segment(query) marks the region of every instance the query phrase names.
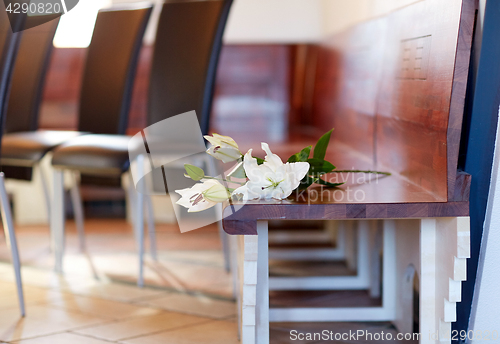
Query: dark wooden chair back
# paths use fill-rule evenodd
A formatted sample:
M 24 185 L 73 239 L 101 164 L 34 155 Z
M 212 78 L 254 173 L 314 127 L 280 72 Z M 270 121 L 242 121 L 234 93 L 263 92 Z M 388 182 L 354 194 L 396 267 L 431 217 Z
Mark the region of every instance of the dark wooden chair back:
M 52 43 L 59 20 L 58 18 L 46 23 L 24 31 L 21 40 L 20 45 L 13 72 L 11 89 L 5 127 L 6 132 L 32 131 L 38 129 L 38 118 L 44 82 L 49 60 L 53 45 Z
M 9 21 L 3 2 L 0 5 L 0 81 L 0 143 L 4 129 L 5 117 L 7 109 L 9 95 L 12 76 L 16 57 L 19 47 L 19 43 L 22 33 L 20 32 L 13 33 Z M 24 18 L 22 16 L 16 16 L 17 21 L 12 24 L 17 28 L 22 27 Z
M 322 45 L 318 62 L 314 125 L 321 128 L 335 127 L 333 137 L 338 146 L 346 146 L 355 154 L 361 154 L 370 161 L 371 167 L 381 170 L 388 170 L 412 184 L 435 195 L 436 201 L 461 200 L 465 191 L 455 194 L 456 187 L 464 189 L 464 174 L 456 173 L 471 45 L 477 5 L 475 0 L 427 0 L 412 4 L 382 17 L 359 24 L 333 37 Z M 351 168 L 354 166 L 337 166 L 341 168 Z
M 170 117 L 193 110 L 197 113 L 201 128 L 204 135 L 208 132 L 210 115 L 215 78 L 224 29 L 232 0 L 211 0 L 209 1 L 189 1 L 167 2 L 163 6 L 158 26 L 153 58 L 150 80 L 147 123 L 150 125 Z
M 128 116 L 138 56 L 142 45 L 142 40 L 152 8 L 150 4 L 136 9 L 132 6 L 113 8 L 99 11 L 96 22 L 91 43 L 88 50 L 80 98 L 78 130 L 101 134 L 125 134 L 128 122 Z

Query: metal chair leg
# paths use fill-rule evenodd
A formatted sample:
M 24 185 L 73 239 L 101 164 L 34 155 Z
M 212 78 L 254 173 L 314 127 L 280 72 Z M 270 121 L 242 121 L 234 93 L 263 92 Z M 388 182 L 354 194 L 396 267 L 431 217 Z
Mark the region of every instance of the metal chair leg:
M 128 181 L 126 189 L 127 203 L 127 219 L 130 223 L 135 224 L 136 199 L 136 192 L 134 182 L 132 175 L 133 174 L 129 171 L 127 174 Z
M 150 195 L 146 195 L 145 198 L 145 205 L 147 213 L 147 219 L 148 231 L 150 243 L 150 252 L 153 259 L 153 260 L 157 261 L 158 260 L 157 255 L 157 247 L 155 227 L 154 212 L 153 207 L 152 200 Z
M 51 210 L 51 205 L 50 194 L 48 184 L 44 170 L 42 165 L 38 163 L 38 168 L 40 175 L 43 192 L 45 200 L 48 217 L 49 222 L 50 224 Z
M 144 287 L 144 221 L 144 194 L 136 191 L 135 206 L 136 204 L 135 225 L 135 229 L 137 244 L 138 245 L 139 271 L 138 281 L 137 283 L 139 287 Z M 137 164 L 137 175 L 142 178 L 144 174 L 144 155 L 139 155 L 136 160 Z M 145 180 L 141 179 L 140 183 L 143 183 Z M 138 185 L 139 191 L 140 189 L 140 185 Z
M 55 254 L 55 271 L 62 274 L 63 268 L 64 242 L 65 238 L 65 225 L 64 202 L 64 175 L 62 170 L 54 170 L 53 175 L 53 198 L 51 219 L 50 224 L 54 250 Z
M 80 250 L 83 252 L 86 250 L 85 236 L 84 229 L 84 216 L 83 207 L 78 181 L 75 174 L 73 185 L 71 187 L 70 192 L 72 204 L 73 205 L 74 215 L 79 241 Z
M 4 174 L 0 171 L 0 201 L 2 220 L 6 239 L 11 252 L 15 276 L 20 309 L 23 318 L 25 315 L 25 308 L 21 272 L 21 267 L 17 243 L 13 223 L 12 215 L 8 198 L 4 182 Z

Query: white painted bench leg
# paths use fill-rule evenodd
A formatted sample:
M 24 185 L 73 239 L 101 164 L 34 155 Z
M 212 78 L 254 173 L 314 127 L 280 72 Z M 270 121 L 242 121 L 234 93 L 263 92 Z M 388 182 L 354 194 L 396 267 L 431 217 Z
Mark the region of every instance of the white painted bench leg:
M 357 321 L 392 321 L 395 319 L 396 299 L 396 240 L 395 235 L 396 233 L 394 220 L 385 220 L 383 228 L 383 284 L 382 307 L 341 307 L 319 308 L 273 308 L 270 312 L 270 320 L 273 322 L 318 322 L 325 321 L 334 322 Z M 357 242 L 358 244 L 358 260 L 360 264 L 360 269 L 357 278 L 364 278 L 359 280 L 364 283 L 362 289 L 369 289 L 369 263 L 365 262 L 369 259 L 368 248 L 368 231 L 372 221 L 360 221 L 358 228 L 359 233 Z M 338 283 L 343 280 L 339 277 L 336 282 L 331 283 Z M 323 289 L 335 289 L 326 287 Z M 316 283 L 320 283 L 319 279 Z
M 240 263 L 243 264 L 240 258 L 239 249 L 239 243 L 243 237 L 236 235 L 229 235 L 229 240 L 231 263 L 231 271 L 233 286 L 233 296 L 236 301 L 237 305 L 238 317 L 238 340 L 241 341 L 241 329 L 242 321 L 241 319 L 242 315 L 241 311 L 242 305 L 242 287 L 240 283 L 241 280 L 240 275 L 242 272 L 242 266 L 240 269 Z
M 64 199 L 64 172 L 60 170 L 53 170 L 53 193 L 51 209 L 52 212 L 50 224 L 54 250 L 55 256 L 55 271 L 62 274 L 63 268 L 63 261 L 65 241 L 65 222 Z
M 436 220 L 436 318 L 436 326 L 439 331 L 439 343 L 451 343 L 451 323 L 456 321 L 456 303 L 461 301 L 461 282 L 466 280 L 466 268 L 467 260 L 470 256 L 470 222 L 469 217 L 456 217 L 454 218 L 440 218 Z
M 356 240 L 357 234 L 355 221 L 346 220 L 348 221 L 342 221 L 345 232 L 345 259 L 347 266 L 350 270 L 355 270 L 357 265 L 356 245 L 357 239 Z
M 258 236 L 252 235 L 248 235 L 243 237 L 242 248 L 242 265 L 240 283 L 242 289 L 241 292 L 241 340 L 242 344 L 256 344 L 256 315 L 257 293 L 257 269 L 258 247 Z
M 383 282 L 382 307 L 387 319 L 394 320 L 396 315 L 396 244 L 396 225 L 394 220 L 384 220 L 383 225 L 383 262 L 382 260 L 383 274 L 382 280 Z
M 421 270 L 420 283 L 420 308 L 419 312 L 420 320 L 420 334 L 421 332 L 420 344 L 434 344 L 438 342 L 436 337 L 438 329 L 436 318 L 436 265 L 436 219 L 422 219 L 420 222 L 420 266 Z
M 256 318 L 256 344 L 269 344 L 270 337 L 269 334 L 269 282 L 268 237 L 268 221 L 257 221 L 258 245 L 257 273 Z
M 331 222 L 335 222 L 337 226 L 336 235 L 336 240 L 335 238 L 336 244 L 336 248 L 339 253 L 339 256 L 345 259 L 345 255 L 346 237 L 346 231 L 344 225 L 343 226 L 344 221 L 329 221 Z
M 369 239 L 370 232 L 373 222 L 372 220 L 360 220 L 352 227 L 353 221 L 349 221 L 350 228 L 348 231 L 353 237 L 349 245 L 357 247 L 350 250 L 351 260 L 352 263 L 357 262 L 356 272 L 356 276 L 319 276 L 297 277 L 272 277 L 270 280 L 270 290 L 367 290 L 371 288 L 370 276 L 371 272 L 370 268 Z M 354 239 L 354 232 L 357 232 L 356 239 Z M 270 258 L 276 258 L 270 254 Z
M 371 220 L 360 220 L 357 224 L 357 229 L 358 234 L 357 243 L 357 275 L 360 280 L 361 284 L 365 286 L 365 288 L 369 288 L 370 284 L 370 266 L 369 243 L 369 239 Z
M 371 229 L 370 234 L 370 287 L 369 291 L 372 298 L 377 298 L 381 296 L 381 262 L 380 262 L 382 246 L 383 237 L 381 228 L 382 222 L 380 221 L 375 221 Z

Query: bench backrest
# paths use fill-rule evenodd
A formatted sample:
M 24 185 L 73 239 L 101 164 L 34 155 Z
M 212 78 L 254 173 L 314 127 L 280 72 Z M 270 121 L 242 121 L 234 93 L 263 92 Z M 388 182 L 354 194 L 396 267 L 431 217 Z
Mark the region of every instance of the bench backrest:
M 463 186 L 463 175 L 456 174 L 471 46 L 477 4 L 476 0 L 426 0 L 415 3 L 384 16 L 357 25 L 331 38 L 322 44 L 319 55 L 314 106 L 314 125 L 321 128 L 335 127 L 333 138 L 371 159 L 374 168 L 389 170 L 435 194 L 442 201 L 456 200 L 455 184 Z

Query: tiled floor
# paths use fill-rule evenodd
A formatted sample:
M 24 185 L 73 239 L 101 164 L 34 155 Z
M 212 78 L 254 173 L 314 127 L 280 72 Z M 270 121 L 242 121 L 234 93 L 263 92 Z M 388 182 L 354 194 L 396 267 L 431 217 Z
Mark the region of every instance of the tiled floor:
M 64 275 L 58 275 L 52 271 L 53 259 L 49 249 L 48 229 L 44 226 L 20 227 L 16 228 L 23 262 L 23 278 L 28 317 L 20 318 L 12 269 L 4 241 L 0 239 L 0 343 L 45 344 L 96 344 L 115 343 L 146 344 L 229 344 L 238 343 L 236 306 L 232 299 L 232 289 L 230 277 L 224 270 L 218 235 L 216 228 L 206 228 L 181 235 L 174 226 L 158 226 L 159 262 L 147 261 L 145 288 L 136 288 L 135 283 L 137 267 L 133 237 L 129 227 L 123 220 L 91 220 L 86 223 L 88 254 L 84 255 L 78 251 L 77 239 L 73 229 L 73 224 L 69 223 Z M 395 331 L 391 324 L 310 323 L 296 324 L 273 324 L 271 328 L 271 343 L 349 343 L 349 341 L 294 341 L 290 339 L 290 331 L 308 332 L 328 330 L 338 333 L 361 329 L 369 331 Z M 313 300 L 321 302 L 325 297 L 347 299 L 349 295 L 332 296 L 316 295 Z M 285 301 L 291 295 L 283 295 L 273 301 L 278 304 Z M 280 265 L 276 271 L 280 274 L 288 269 Z M 371 343 L 361 340 L 354 343 Z

